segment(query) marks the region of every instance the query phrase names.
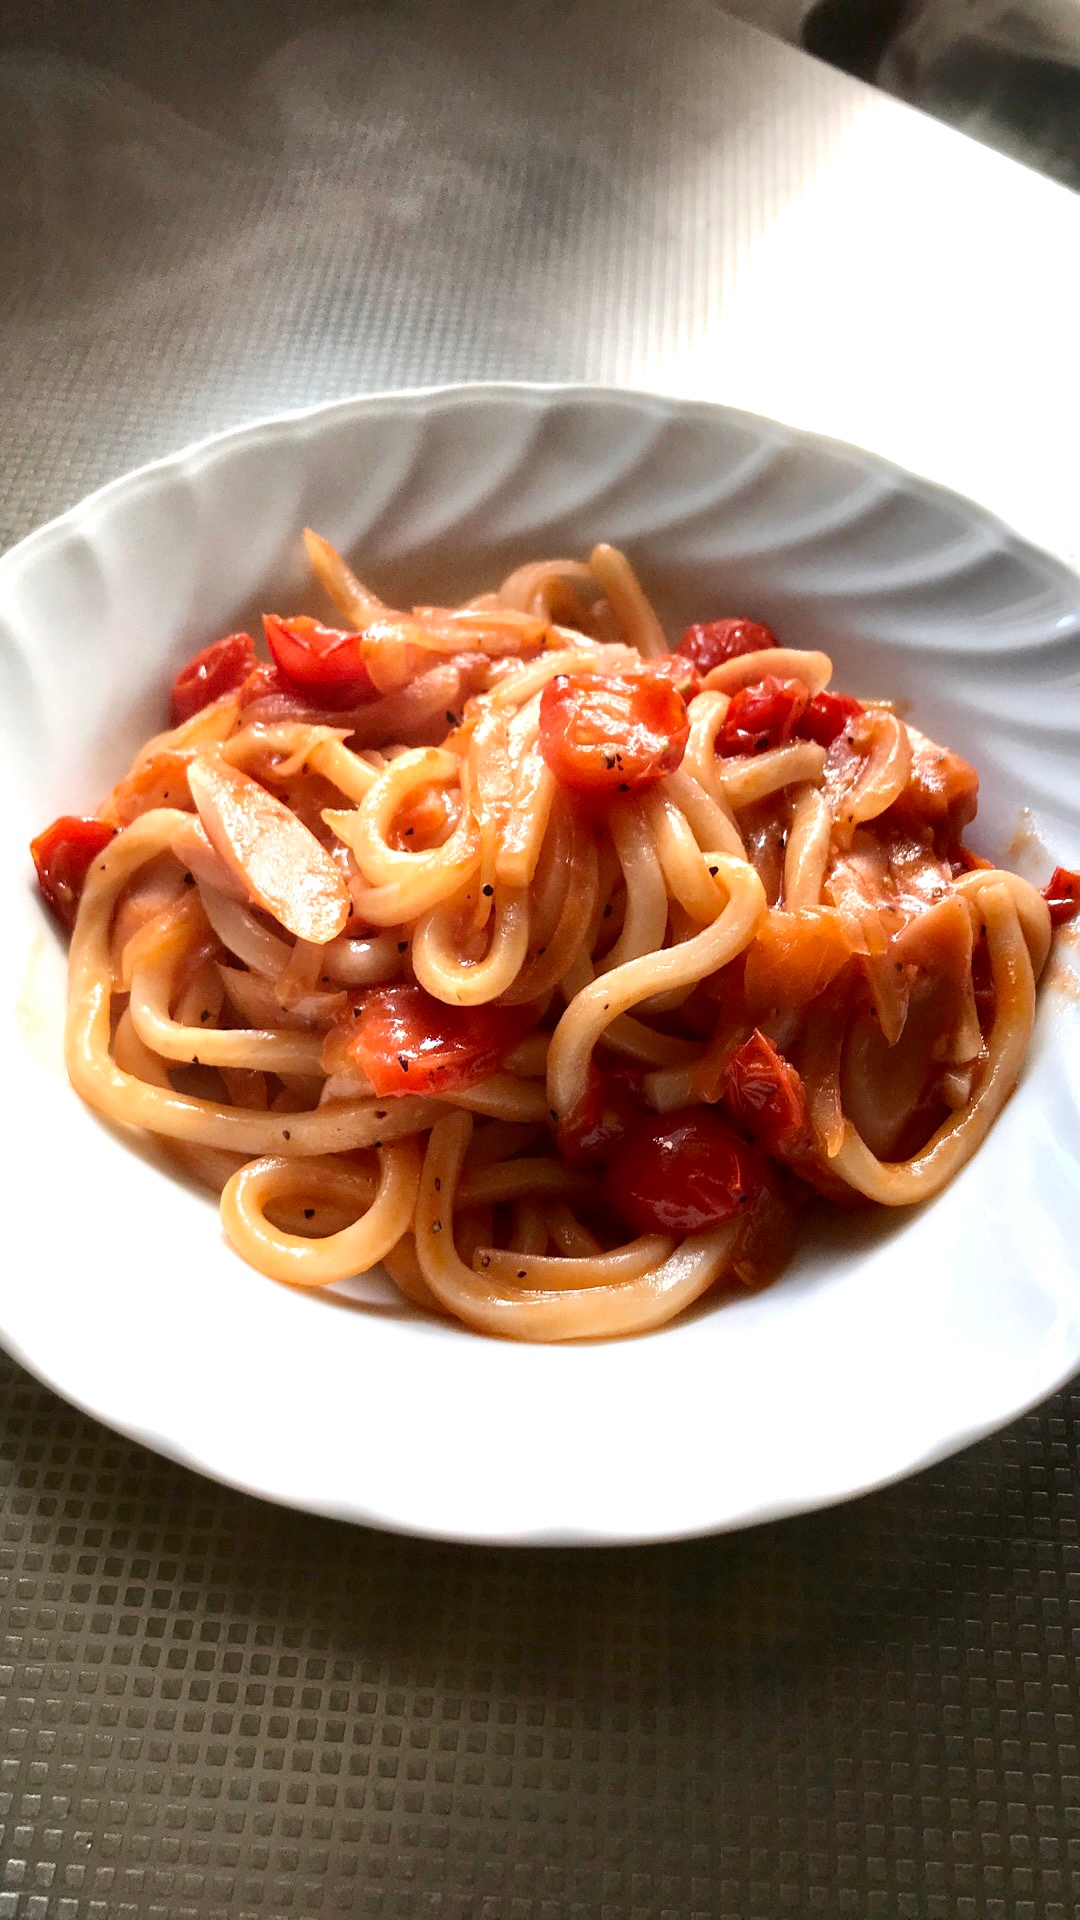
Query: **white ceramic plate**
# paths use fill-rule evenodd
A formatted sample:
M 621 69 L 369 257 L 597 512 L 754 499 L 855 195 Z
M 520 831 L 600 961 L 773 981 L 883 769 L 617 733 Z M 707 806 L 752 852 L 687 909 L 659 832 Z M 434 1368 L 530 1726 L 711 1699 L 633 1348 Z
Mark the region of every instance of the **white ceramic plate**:
M 0 1278 L 0 1338 L 27 1367 L 110 1425 L 217 1478 L 285 1503 L 401 1530 L 483 1542 L 633 1542 L 725 1529 L 836 1501 L 914 1470 L 1011 1419 L 1080 1366 L 1080 1279 L 1076 1258 L 1080 1013 L 1068 942 L 1041 1005 L 1036 1039 L 1021 1086 L 980 1154 L 945 1194 L 919 1211 L 823 1228 L 773 1289 L 628 1342 L 542 1348 L 507 1345 L 413 1314 L 379 1278 L 353 1283 L 346 1299 L 290 1292 L 249 1271 L 223 1243 L 214 1203 L 87 1112 L 66 1086 L 60 1055 L 64 952 L 32 889 L 25 842 L 58 811 L 91 810 L 162 715 L 166 683 L 183 657 L 266 604 L 303 604 L 307 585 L 298 532 L 310 522 L 346 549 L 391 602 L 474 592 L 524 557 L 586 550 L 601 537 L 626 546 L 674 631 L 688 618 L 745 610 L 834 655 L 839 686 L 908 699 L 914 720 L 976 761 L 985 782 L 975 845 L 1003 858 L 1023 825 L 1017 863 L 1041 880 L 1055 860 L 1078 865 L 1080 583 L 975 508 L 862 453 L 727 410 L 598 390 L 497 387 L 359 399 L 239 430 L 120 480 L 26 541 L 0 562 L 0 807 L 7 928 L 3 949 L 6 1243 Z

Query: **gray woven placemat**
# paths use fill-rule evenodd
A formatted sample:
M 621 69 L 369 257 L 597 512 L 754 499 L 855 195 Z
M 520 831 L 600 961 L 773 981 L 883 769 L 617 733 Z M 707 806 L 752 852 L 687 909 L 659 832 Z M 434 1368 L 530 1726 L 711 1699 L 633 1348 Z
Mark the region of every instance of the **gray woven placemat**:
M 467 1550 L 395 1539 L 273 1509 L 215 1486 L 107 1432 L 0 1359 L 0 1920 L 257 1920 L 328 1913 L 471 1920 L 1071 1920 L 1080 1910 L 1080 1754 L 1074 1645 L 1079 1623 L 1075 1389 L 952 1463 L 853 1506 L 718 1541 L 601 1553 Z M 499 5 L 176 0 L 148 9 L 73 1 L 0 8 L 0 215 L 6 242 L 0 288 L 0 536 L 9 540 L 131 464 L 244 417 L 361 388 L 476 377 L 600 378 L 640 383 L 723 296 L 729 261 L 857 119 L 863 96 L 837 77 L 726 22 L 705 0 Z
M 853 1920 L 1072 1920 L 1080 1902 L 1080 1719 L 1074 1650 L 1080 1619 L 1075 1460 L 1080 1393 L 1064 1395 L 1008 1432 L 910 1483 L 836 1510 L 725 1538 L 661 1548 L 593 1552 L 467 1549 L 397 1539 L 275 1509 L 219 1489 L 103 1430 L 0 1359 L 0 1685 L 6 1694 L 0 1728 L 0 1915 L 6 1920 L 250 1920 L 323 1913 L 442 1920 Z

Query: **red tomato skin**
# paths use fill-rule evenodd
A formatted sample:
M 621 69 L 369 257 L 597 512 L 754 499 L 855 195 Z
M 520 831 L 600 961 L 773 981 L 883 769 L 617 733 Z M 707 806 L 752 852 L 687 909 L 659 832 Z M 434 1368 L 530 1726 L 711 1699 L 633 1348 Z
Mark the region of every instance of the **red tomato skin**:
M 237 632 L 227 636 L 197 653 L 181 669 L 172 685 L 170 705 L 172 726 L 176 727 L 225 694 L 239 690 L 256 664 L 254 641 L 247 632 Z
M 686 704 L 667 673 L 647 669 L 619 676 L 584 673 L 558 676 L 545 686 L 540 705 L 540 746 L 543 757 L 561 785 L 573 791 L 607 797 L 639 792 L 677 768 L 682 759 L 690 732 Z
M 734 695 L 716 739 L 716 752 L 724 758 L 758 753 L 785 743 L 793 737 L 809 703 L 808 689 L 800 680 L 782 678 L 769 674 L 760 683 L 742 689 Z
M 825 690 L 809 701 L 796 726 L 797 735 L 828 748 L 849 722 L 864 710 L 860 702 L 845 694 Z
M 373 696 L 376 691 L 362 655 L 362 634 L 329 628 L 305 615 L 286 619 L 274 614 L 263 615 L 264 632 L 275 665 L 287 689 L 307 696 L 329 710 L 343 710 Z
M 1051 924 L 1056 928 L 1071 922 L 1080 912 L 1080 874 L 1058 866 L 1042 891 L 1050 912 Z
M 769 1177 L 755 1149 L 739 1137 L 721 1116 L 708 1107 L 692 1107 L 669 1115 L 646 1114 L 631 1126 L 613 1149 L 604 1183 L 605 1196 L 612 1209 L 639 1232 L 694 1233 L 722 1224 L 753 1204 Z
M 79 901 L 88 871 L 94 860 L 115 837 L 116 829 L 95 818 L 61 816 L 30 843 L 41 895 L 68 929 L 74 926 Z
M 678 644 L 676 651 L 688 658 L 703 677 L 716 667 L 742 655 L 775 647 L 778 643 L 775 634 L 765 625 L 743 617 L 734 617 L 689 625 Z
M 588 1086 L 578 1105 L 557 1124 L 556 1137 L 558 1153 L 564 1164 L 573 1167 L 596 1165 L 606 1161 L 617 1143 L 640 1117 L 645 1103 L 640 1076 L 619 1068 L 599 1069 L 594 1062 L 590 1066 Z
M 750 1038 L 735 1050 L 727 1062 L 722 1091 L 723 1104 L 734 1124 L 767 1152 L 784 1157 L 809 1140 L 809 1117 L 806 1097 L 801 1078 L 760 1029 L 755 1029 Z
M 332 1071 L 349 1062 L 362 1068 L 378 1096 L 456 1092 L 474 1086 L 496 1070 L 528 1030 L 528 1017 L 519 1009 L 494 1006 L 456 1007 L 440 1002 L 416 984 L 406 984 L 368 991 L 343 1015 L 327 1041 L 335 1056 L 325 1063 Z M 344 1062 L 337 1057 L 338 1047 L 345 1053 Z

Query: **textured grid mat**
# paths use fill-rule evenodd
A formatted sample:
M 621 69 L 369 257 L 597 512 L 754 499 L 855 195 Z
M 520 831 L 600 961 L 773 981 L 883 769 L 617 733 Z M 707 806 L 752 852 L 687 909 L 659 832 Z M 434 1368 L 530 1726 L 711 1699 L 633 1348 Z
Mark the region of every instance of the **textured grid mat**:
M 917 1480 L 838 1510 L 714 1541 L 598 1553 L 466 1549 L 400 1540 L 270 1508 L 217 1488 L 106 1432 L 0 1359 L 0 1688 L 0 1920 L 241 1920 L 327 1913 L 460 1920 L 839 1920 L 1071 1920 L 1080 1909 L 1080 1717 L 1073 1650 L 1080 1622 L 1075 1461 L 1080 1390 L 1060 1397 L 1010 1431 Z
M 1080 1914 L 1078 1389 L 951 1463 L 851 1507 L 722 1540 L 640 1551 L 492 1552 L 398 1540 L 260 1506 L 160 1460 L 72 1411 L 0 1355 L 0 1920 L 258 1920 L 322 1914 L 473 1920 L 1065 1920 Z M 936 300 L 851 274 L 837 303 L 801 298 L 794 352 L 754 352 L 759 338 L 795 337 L 773 295 L 824 199 L 854 210 L 829 258 L 841 276 L 846 231 L 865 260 L 878 232 L 858 221 L 857 183 L 877 168 L 888 259 L 918 257 L 909 178 L 876 147 L 879 108 L 845 80 L 728 23 L 708 0 L 154 0 L 0 0 L 0 542 L 18 535 L 131 464 L 254 414 L 381 385 L 487 377 L 588 378 L 717 394 L 777 412 L 811 389 L 824 418 L 905 458 L 907 420 L 940 425 L 925 460 L 962 448 L 970 462 L 945 473 L 1011 514 L 1009 438 L 1048 418 L 1066 445 L 1076 386 L 1049 402 L 1055 353 L 1074 356 L 1075 299 L 1026 302 L 1025 339 L 989 412 L 976 403 L 985 329 L 949 346 L 983 242 L 962 218 L 936 251 Z M 1075 477 L 1026 460 L 1016 496 L 1040 539 L 1075 552 Z M 904 347 L 856 424 L 846 351 L 824 354 L 826 338 L 878 336 L 900 309 Z M 917 137 L 942 155 L 930 198 L 948 229 L 979 156 L 929 127 Z M 995 173 L 994 208 L 1017 248 L 1040 246 L 1041 226 L 1016 219 L 1011 174 Z M 949 349 L 939 387 L 920 391 L 938 333 Z M 996 282 L 990 310 L 1008 333 L 1009 286 Z M 1020 292 L 1077 257 L 1060 247 Z

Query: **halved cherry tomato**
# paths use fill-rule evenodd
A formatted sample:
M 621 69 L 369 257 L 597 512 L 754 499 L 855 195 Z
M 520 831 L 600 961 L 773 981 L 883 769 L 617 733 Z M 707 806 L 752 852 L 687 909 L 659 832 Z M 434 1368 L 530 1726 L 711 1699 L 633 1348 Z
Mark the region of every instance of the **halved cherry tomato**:
M 1042 891 L 1049 908 L 1052 926 L 1058 927 L 1072 921 L 1080 911 L 1080 875 L 1058 866 Z
M 36 868 L 39 887 L 45 901 L 68 928 L 73 927 L 86 876 L 93 861 L 115 837 L 116 828 L 96 818 L 61 816 L 29 844 Z
M 603 1189 L 611 1207 L 640 1232 L 695 1233 L 720 1224 L 751 1205 L 770 1177 L 757 1152 L 711 1108 L 696 1107 L 665 1115 L 649 1115 L 638 1120 L 614 1147 Z
M 173 727 L 177 726 L 223 695 L 238 690 L 256 665 L 254 641 L 247 632 L 238 632 L 226 636 L 194 655 L 177 674 L 171 693 L 171 718 Z
M 809 700 L 808 688 L 798 679 L 782 679 L 770 674 L 765 676 L 761 682 L 742 689 L 733 696 L 716 740 L 716 752 L 724 757 L 752 754 L 780 745 L 792 738 L 806 710 Z
M 772 630 L 763 624 L 741 617 L 734 617 L 688 626 L 676 650 L 691 661 L 702 676 L 728 660 L 753 652 L 775 647 L 778 643 Z
M 557 1145 L 560 1158 L 570 1166 L 589 1165 L 604 1161 L 632 1124 L 641 1117 L 644 1101 L 640 1076 L 626 1069 L 600 1069 L 591 1062 L 587 1089 L 575 1108 L 560 1121 L 557 1128 Z
M 330 629 L 306 615 L 286 619 L 267 613 L 262 620 L 271 655 L 287 687 L 312 698 L 317 704 L 332 710 L 344 709 L 372 696 L 376 690 L 363 658 L 361 633 Z
M 690 732 L 686 704 L 667 674 L 648 669 L 616 677 L 587 673 L 558 676 L 545 687 L 540 705 L 540 744 L 542 755 L 560 783 L 573 790 L 613 796 L 640 791 L 680 765 Z
M 798 737 L 811 740 L 825 747 L 829 747 L 848 722 L 863 711 L 861 703 L 848 695 L 827 690 L 820 693 L 810 700 L 799 721 L 796 730 Z
M 756 1030 L 728 1059 L 724 1077 L 722 1097 L 725 1108 L 737 1126 L 769 1153 L 785 1157 L 809 1139 L 808 1107 L 801 1077 L 760 1030 Z
M 353 1065 L 365 1072 L 377 1096 L 455 1092 L 476 1085 L 494 1071 L 524 1036 L 530 1023 L 523 1010 L 488 1004 L 472 1007 L 454 1007 L 439 1001 L 417 985 L 409 984 L 368 991 L 343 1015 L 329 1033 L 323 1056 L 324 1070 L 338 1073 Z

